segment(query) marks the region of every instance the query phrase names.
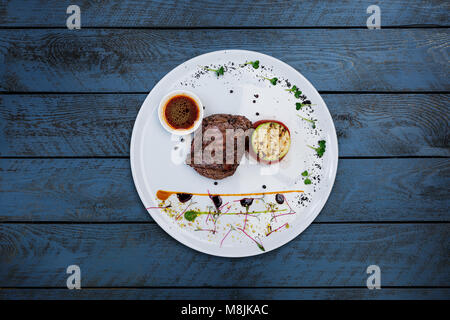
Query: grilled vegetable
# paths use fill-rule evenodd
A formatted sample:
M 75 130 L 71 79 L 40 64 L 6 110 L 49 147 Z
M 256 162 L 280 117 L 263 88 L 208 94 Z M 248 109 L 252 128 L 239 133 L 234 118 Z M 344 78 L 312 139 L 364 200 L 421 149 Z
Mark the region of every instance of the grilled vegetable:
M 286 155 L 289 150 L 290 144 L 290 133 L 287 127 L 283 124 L 281 122 L 268 120 L 270 121 L 259 121 L 254 126 L 256 127 L 251 138 L 251 149 L 252 153 L 259 161 L 271 163 L 279 161 Z

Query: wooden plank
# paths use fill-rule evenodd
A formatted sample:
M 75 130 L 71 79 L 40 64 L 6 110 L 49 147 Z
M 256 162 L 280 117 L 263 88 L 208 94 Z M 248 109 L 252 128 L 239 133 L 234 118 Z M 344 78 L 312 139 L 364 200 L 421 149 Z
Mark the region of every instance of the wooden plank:
M 76 31 L 62 30 L 31 29 L 27 30 L 0 30 L 0 91 L 87 92 L 147 92 L 170 70 L 188 59 L 206 52 L 229 48 L 255 50 L 274 56 L 290 64 L 310 80 L 318 90 L 345 91 L 445 91 L 449 89 L 447 49 L 450 31 L 446 29 L 390 29 L 370 31 L 357 29 L 343 30 L 316 29 L 312 30 L 274 29 L 256 30 L 252 29 L 236 30 L 203 29 L 199 30 L 80 30 Z
M 366 0 L 347 0 L 336 2 L 318 2 L 313 0 L 299 1 L 248 0 L 210 1 L 204 0 L 190 1 L 160 0 L 148 1 L 130 0 L 126 1 L 114 0 L 95 2 L 84 0 L 80 0 L 76 2 L 81 8 L 82 27 L 98 26 L 121 27 L 153 27 L 157 26 L 182 27 L 217 26 L 223 27 L 254 26 L 366 26 L 366 21 L 369 16 L 366 12 L 367 7 L 373 3 Z M 69 3 L 60 1 L 33 1 L 14 0 L 0 2 L 0 26 L 59 27 L 66 27 L 66 9 Z M 448 13 L 450 7 L 445 1 L 427 0 L 417 0 L 405 2 L 398 0 L 393 0 L 380 4 L 382 26 L 417 25 L 429 24 L 440 25 L 449 25 Z
M 129 156 L 131 134 L 137 114 L 147 94 L 101 94 L 87 95 L 83 94 L 69 95 L 52 95 L 0 95 L 0 155 L 5 156 L 122 156 Z
M 241 300 L 274 300 L 278 299 L 285 300 L 323 300 L 327 299 L 334 300 L 368 299 L 373 300 L 381 299 L 386 300 L 448 300 L 450 296 L 450 289 L 446 288 L 382 288 L 382 290 L 369 290 L 365 288 L 271 288 L 223 288 L 219 289 L 213 288 L 169 288 L 109 289 L 94 289 L 70 290 L 62 289 L 0 289 L 0 299 L 4 300 L 55 299 L 85 299 L 89 300 L 104 299 L 118 300 L 129 299 L 136 300 L 140 299 L 161 300 L 177 299 L 182 300 L 222 300 L 226 299 Z
M 129 148 L 132 129 L 139 109 L 146 96 L 145 94 L 85 94 L 65 95 L 43 94 L 31 95 L 27 94 L 9 95 L 0 95 L 0 156 L 129 156 Z M 450 156 L 448 137 L 449 132 L 450 94 L 324 94 L 323 97 L 334 119 L 338 137 L 340 155 L 345 157 L 366 156 Z
M 0 202 L 2 206 L 0 213 L 0 221 L 94 221 L 107 222 L 111 221 L 138 222 L 152 221 L 142 204 L 135 190 L 128 159 L 1 159 L 0 164 Z M 449 221 L 448 209 L 450 205 L 450 200 L 448 187 L 450 178 L 450 159 L 340 159 L 335 186 L 326 205 L 316 221 L 324 222 L 391 221 Z
M 429 287 L 450 285 L 450 275 L 448 271 L 450 226 L 446 224 L 329 224 L 312 225 L 297 238 L 279 249 L 247 259 L 226 259 L 199 253 L 179 243 L 154 224 L 0 224 L 1 245 L 0 258 L 0 287 L 65 287 L 67 277 L 66 268 L 73 264 L 80 266 L 82 274 L 82 286 L 88 287 L 195 286 L 231 287 L 259 287 L 276 286 L 307 287 L 352 286 L 365 287 L 367 278 L 366 270 L 369 265 L 376 264 L 382 269 L 382 285 L 390 287 L 421 286 Z

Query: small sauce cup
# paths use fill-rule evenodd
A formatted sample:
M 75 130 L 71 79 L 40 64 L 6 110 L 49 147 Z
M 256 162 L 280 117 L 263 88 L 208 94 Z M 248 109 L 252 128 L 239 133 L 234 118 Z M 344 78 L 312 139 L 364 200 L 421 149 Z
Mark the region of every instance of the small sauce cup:
M 175 90 L 164 96 L 159 105 L 158 111 L 158 115 L 160 122 L 164 129 L 170 133 L 177 135 L 186 135 L 195 131 L 201 124 L 203 117 L 203 105 L 198 96 L 191 92 L 186 90 Z M 170 114 L 179 114 L 183 115 L 183 112 L 192 113 L 195 115 L 195 119 L 190 119 L 191 123 L 189 121 L 188 127 L 181 125 L 177 127 L 177 124 L 170 120 Z M 168 108 L 181 108 L 184 110 L 168 110 Z M 179 101 L 173 104 L 176 99 L 185 99 L 180 103 Z M 190 109 L 195 108 L 198 110 L 190 110 L 184 107 L 189 105 Z

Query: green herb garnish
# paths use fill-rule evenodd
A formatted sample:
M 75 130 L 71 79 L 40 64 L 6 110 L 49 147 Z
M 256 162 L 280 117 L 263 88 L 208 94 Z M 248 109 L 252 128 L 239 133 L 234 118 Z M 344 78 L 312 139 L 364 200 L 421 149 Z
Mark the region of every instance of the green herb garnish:
M 301 107 L 307 106 L 311 106 L 311 104 L 307 103 L 298 103 L 300 102 L 296 103 L 296 110 L 299 110 L 303 108 Z
M 319 142 L 318 140 L 319 147 L 316 148 L 312 146 L 308 145 L 308 146 L 316 151 L 318 157 L 321 158 L 323 155 L 325 151 L 326 147 L 326 141 L 324 140 L 320 140 Z
M 316 127 L 315 123 L 316 121 L 317 120 L 308 119 L 304 117 L 303 117 L 300 115 L 298 115 L 300 118 L 311 123 L 312 124 L 312 128 L 315 129 Z
M 292 85 L 294 86 L 290 89 L 284 89 L 287 91 L 296 92 L 298 89 L 296 85 Z
M 251 64 L 252 65 L 254 69 L 258 69 L 259 67 L 259 60 L 254 61 L 246 62 L 247 63 L 243 64 L 243 66 Z
M 206 67 L 205 66 L 205 70 L 210 71 L 211 71 L 215 72 L 217 76 L 223 75 L 225 71 L 224 67 L 222 66 L 218 69 L 214 69 Z
M 287 91 L 293 92 L 295 97 L 297 98 L 301 98 L 300 97 L 302 93 L 303 92 L 299 90 L 295 84 L 291 89 L 284 89 Z M 297 110 L 299 110 L 298 108 Z
M 198 215 L 199 214 L 195 211 L 191 210 L 186 212 L 185 212 L 184 216 L 186 220 L 190 221 L 194 221 Z
M 300 174 L 305 177 L 307 178 L 304 181 L 305 185 L 307 185 L 311 184 L 311 180 L 309 178 L 309 174 L 307 170 L 306 170 Z
M 265 248 L 259 243 L 257 243 L 258 248 L 263 251 L 265 251 Z
M 262 76 L 260 77 L 266 80 L 271 81 L 269 82 L 273 85 L 276 85 L 278 81 L 278 78 L 274 77 L 275 78 L 267 78 Z

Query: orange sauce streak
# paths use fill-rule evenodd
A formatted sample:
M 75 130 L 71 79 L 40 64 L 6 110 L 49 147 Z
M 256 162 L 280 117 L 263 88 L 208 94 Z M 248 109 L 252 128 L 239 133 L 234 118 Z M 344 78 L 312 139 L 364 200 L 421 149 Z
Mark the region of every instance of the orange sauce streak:
M 224 194 L 216 194 L 210 193 L 212 194 L 204 193 L 189 193 L 189 194 L 201 196 L 210 196 L 208 195 L 215 196 L 242 196 L 259 195 L 272 194 L 276 194 L 281 193 L 279 194 L 288 193 L 301 193 L 304 191 L 302 190 L 288 190 L 286 191 L 274 191 L 268 192 L 246 193 Z M 156 194 L 156 197 L 161 200 L 167 200 L 171 195 L 179 193 L 187 193 L 185 192 L 170 191 L 158 190 Z

